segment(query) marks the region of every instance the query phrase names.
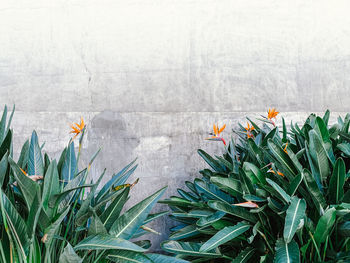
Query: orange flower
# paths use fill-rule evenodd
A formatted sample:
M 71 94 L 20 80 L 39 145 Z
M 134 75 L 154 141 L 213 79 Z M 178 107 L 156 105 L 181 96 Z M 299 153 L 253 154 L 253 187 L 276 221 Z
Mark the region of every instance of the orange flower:
M 73 131 L 69 132 L 75 134 L 73 138 L 71 139 L 73 140 L 82 132 L 85 127 L 85 124 L 83 119 L 81 116 L 81 120 L 80 124 L 76 123 L 75 123 L 71 125 L 72 130 Z
M 287 148 L 288 144 L 288 142 L 287 142 L 284 149 L 284 152 L 288 154 Z
M 232 205 L 236 206 L 251 208 L 259 208 L 259 207 L 256 203 L 249 201 L 247 202 L 246 202 L 235 204 Z
M 286 176 L 284 174 L 278 171 L 277 170 L 277 174 L 283 177 Z M 272 173 L 275 174 L 276 174 L 274 170 L 271 168 L 267 171 Z
M 247 127 L 245 127 L 246 132 L 247 134 L 247 138 L 252 138 L 253 136 L 252 131 L 255 130 L 254 126 L 250 126 L 249 122 L 247 122 Z
M 211 133 L 212 137 L 207 138 L 207 140 L 209 140 L 222 141 L 226 146 L 226 143 L 224 139 L 220 136 L 220 133 L 226 128 L 226 124 L 224 124 L 220 129 L 219 126 L 214 124 L 213 127 L 213 132 L 215 133 Z
M 275 118 L 276 120 L 276 118 L 279 113 L 280 112 L 277 112 L 275 108 L 270 109 L 269 107 L 268 113 L 268 117 L 266 117 L 270 120 L 272 120 L 272 118 Z

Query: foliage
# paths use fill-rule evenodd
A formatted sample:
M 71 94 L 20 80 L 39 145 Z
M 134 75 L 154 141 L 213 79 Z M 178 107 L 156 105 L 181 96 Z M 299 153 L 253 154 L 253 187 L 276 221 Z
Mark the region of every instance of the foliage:
M 234 130 L 235 136 L 226 147 L 223 155 L 213 157 L 202 150 L 197 151 L 211 168 L 200 171 L 202 177 L 186 183 L 188 190 L 178 189 L 179 196 L 173 196 L 161 202 L 169 205 L 173 209 L 170 217 L 179 222 L 179 225 L 171 229 L 170 239 L 162 244 L 163 249 L 180 257 L 195 262 L 218 262 L 350 262 L 350 187 L 349 183 L 350 153 L 350 114 L 343 118 L 339 117 L 337 123 L 332 126 L 328 125 L 330 111 L 322 117 L 311 114 L 301 127 L 292 123 L 288 129 L 283 118 L 280 131 L 272 119 L 276 119 L 278 112 L 269 110 L 268 118 L 259 119 L 263 123 L 259 125 L 249 119 L 247 128 L 240 125 L 238 130 Z
M 136 184 L 126 184 L 127 180 L 137 167 L 134 160 L 103 185 L 101 183 L 105 170 L 99 177 L 96 182 L 88 182 L 88 176 L 93 162 L 99 152 L 93 155 L 87 167 L 80 168 L 79 162 L 84 134 L 86 129 L 83 120 L 73 128 L 74 138 L 79 135 L 79 152 L 75 154 L 74 140 L 70 141 L 68 145 L 63 151 L 58 162 L 43 153 L 43 145 L 40 145 L 36 132 L 24 143 L 18 161 L 13 160 L 13 133 L 10 127 L 13 111 L 8 122 L 6 122 L 7 114 L 6 106 L 0 124 L 0 206 L 1 210 L 0 223 L 0 262 L 111 262 L 173 262 L 172 258 L 160 255 L 144 253 L 151 245 L 149 240 L 129 241 L 134 238 L 149 232 L 155 232 L 145 225 L 166 212 L 148 214 L 164 192 L 164 187 L 123 213 L 121 213 L 124 205 L 129 198 L 130 189 Z

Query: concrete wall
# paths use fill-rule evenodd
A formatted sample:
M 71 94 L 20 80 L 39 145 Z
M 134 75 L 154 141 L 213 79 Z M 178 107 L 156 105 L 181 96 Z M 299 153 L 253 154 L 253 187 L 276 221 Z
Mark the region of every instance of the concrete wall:
M 84 160 L 102 145 L 103 149 L 92 171 L 95 178 L 106 166 L 109 176 L 138 156 L 139 168 L 132 179 L 140 177 L 140 182 L 133 190 L 133 202 L 140 200 L 164 185 L 170 185 L 166 195 L 174 194 L 177 187 L 182 186 L 185 179 L 192 179 L 205 164 L 195 153 L 200 146 L 210 152 L 220 152 L 219 143 L 204 141 L 214 122 L 228 123 L 228 131 L 247 115 L 253 117 L 265 112 L 268 107 L 275 107 L 290 121 L 293 117 L 301 121 L 310 111 L 323 111 L 328 108 L 339 113 L 349 111 L 350 71 L 350 1 L 319 1 L 221 0 L 68 0 L 1 0 L 0 5 L 0 105 L 16 103 L 17 110 L 14 121 L 16 148 L 29 137 L 32 129 L 38 130 L 41 141 L 46 141 L 45 150 L 55 155 L 69 140 L 69 124 L 83 116 L 89 125 Z M 153 238 L 156 246 L 166 235 L 166 220 L 161 218 L 154 227 L 165 235 Z

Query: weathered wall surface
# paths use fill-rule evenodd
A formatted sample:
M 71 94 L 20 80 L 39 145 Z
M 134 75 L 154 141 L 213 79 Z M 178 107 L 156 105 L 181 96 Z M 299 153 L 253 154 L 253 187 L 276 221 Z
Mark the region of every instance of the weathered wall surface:
M 182 186 L 185 179 L 192 179 L 205 164 L 195 153 L 201 147 L 212 153 L 220 147 L 218 143 L 204 141 L 214 122 L 227 123 L 229 128 L 233 127 L 247 115 L 253 117 L 264 113 L 268 107 L 275 107 L 290 121 L 293 117 L 301 121 L 311 111 L 323 111 L 327 108 L 340 113 L 349 111 L 350 71 L 350 3 L 346 1 L 254 1 L 178 0 L 69 0 L 1 0 L 0 5 L 0 105 L 16 103 L 17 110 L 14 121 L 16 148 L 29 137 L 32 129 L 36 129 L 42 141 L 46 141 L 45 151 L 55 154 L 69 141 L 69 124 L 83 116 L 89 125 L 85 147 L 87 157 L 103 145 L 103 150 L 92 171 L 95 178 L 105 166 L 110 175 L 138 156 L 139 167 L 131 181 L 137 177 L 142 180 L 133 191 L 133 201 L 137 201 L 165 185 L 170 185 L 166 195 L 174 194 L 177 187 Z M 153 238 L 156 244 L 165 237 L 166 221 L 161 218 L 154 227 L 164 235 Z

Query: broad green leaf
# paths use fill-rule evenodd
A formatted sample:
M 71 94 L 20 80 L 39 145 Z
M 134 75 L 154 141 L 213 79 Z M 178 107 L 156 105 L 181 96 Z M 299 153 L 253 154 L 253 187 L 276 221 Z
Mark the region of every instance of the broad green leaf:
M 108 231 L 110 229 L 113 224 L 117 219 L 118 218 L 123 207 L 128 198 L 128 196 L 130 188 L 128 187 L 124 189 L 123 189 L 121 194 L 117 196 L 107 208 L 103 212 L 100 217 L 102 222 Z
M 253 164 L 253 163 L 246 162 L 243 164 L 243 168 L 246 174 L 249 176 L 250 173 L 251 175 L 251 176 L 255 178 L 255 182 L 253 181 L 254 183 L 259 182 L 264 185 L 265 183 L 266 185 L 266 179 L 264 175 L 261 172 L 258 167 Z
M 5 136 L 6 126 L 7 110 L 7 106 L 5 105 L 1 119 L 0 124 L 0 142 L 1 144 Z
M 169 214 L 169 211 L 164 211 L 162 212 L 155 213 L 153 214 L 149 214 L 146 219 L 143 223 L 144 225 L 154 220 L 167 214 Z
M 245 263 L 253 256 L 256 249 L 248 247 L 240 252 L 236 258 L 231 262 L 233 263 Z
M 285 242 L 288 243 L 292 240 L 295 233 L 298 227 L 301 223 L 305 216 L 306 204 L 305 200 L 303 199 L 299 199 L 298 197 L 294 196 L 291 198 L 291 202 L 286 212 L 285 222 L 283 235 L 284 239 Z
M 109 233 L 114 236 L 123 238 L 127 239 L 133 236 L 133 235 L 142 224 L 147 217 L 152 208 L 159 199 L 166 189 L 166 186 L 155 193 L 134 206 L 127 211 L 114 222 L 110 229 Z
M 344 186 L 346 174 L 346 169 L 344 161 L 342 158 L 338 158 L 334 166 L 333 173 L 330 180 L 328 192 L 329 193 L 330 201 L 334 203 L 335 204 L 339 204 L 341 201 L 344 195 Z
M 214 200 L 219 200 L 227 203 L 231 203 L 234 202 L 234 199 L 229 195 L 219 190 L 219 188 L 212 184 L 206 182 L 200 179 L 196 178 L 194 181 L 194 182 L 196 189 L 198 192 L 203 194 L 204 195 L 209 199 Z
M 76 163 L 76 159 L 74 147 L 74 142 L 71 142 L 68 147 L 65 156 L 65 160 L 64 160 L 61 172 L 61 178 L 65 181 L 63 182 L 67 182 L 73 179 L 75 174 L 77 164 Z
M 320 175 L 320 180 L 325 181 L 326 180 L 328 176 L 330 171 L 328 159 L 325 149 L 324 149 L 320 138 L 318 134 L 313 130 L 312 129 L 309 133 L 310 141 L 309 151 L 310 155 L 313 160 L 317 170 Z
M 6 153 L 2 158 L 0 162 L 0 188 L 1 188 L 4 182 L 6 175 L 7 177 L 8 163 L 8 153 Z
M 222 190 L 234 196 L 235 197 L 243 195 L 243 193 L 241 183 L 239 180 L 231 178 L 217 177 L 219 176 L 214 176 L 210 178 L 210 181 L 217 186 Z
M 199 227 L 207 226 L 215 222 L 216 221 L 220 220 L 226 213 L 221 211 L 218 211 L 213 214 L 206 217 L 203 217 L 199 219 L 196 223 Z
M 29 244 L 29 240 L 28 238 L 26 225 L 23 219 L 18 212 L 11 202 L 0 188 L 1 199 L 2 199 L 0 203 L 2 207 L 0 207 L 3 212 L 3 215 L 6 217 L 2 220 L 6 220 L 8 228 L 7 233 L 11 235 L 16 243 L 17 244 L 18 252 L 19 252 L 24 256 Z
M 283 239 L 278 239 L 276 243 L 276 245 L 275 252 L 276 250 L 275 256 L 274 263 L 300 263 L 300 256 L 298 244 L 293 240 L 289 243 L 285 243 Z
M 68 206 L 63 213 L 61 213 L 57 219 L 48 227 L 45 230 L 43 240 L 42 238 L 43 243 L 47 244 L 48 246 L 51 245 L 52 240 L 54 236 L 58 230 L 63 220 L 66 216 L 68 213 L 70 209 L 70 207 Z
M 196 152 L 207 162 L 207 164 L 217 172 L 223 172 L 226 170 L 220 164 L 220 163 L 204 151 L 200 149 Z
M 113 237 L 109 235 L 96 235 L 94 236 L 90 236 L 84 239 L 74 247 L 74 250 L 99 250 L 118 249 L 139 252 L 143 252 L 146 250 L 142 248 L 129 241 L 119 238 Z
M 42 192 L 43 206 L 44 208 L 47 212 L 49 216 L 52 214 L 52 210 L 49 206 L 49 202 L 51 198 L 52 197 L 60 192 L 59 178 L 56 161 L 55 160 L 50 163 L 50 164 L 46 172 L 44 179 L 43 194 Z
M 195 226 L 193 225 L 189 225 L 177 231 L 172 233 L 169 237 L 170 240 L 179 240 L 192 237 L 197 235 L 201 233 L 200 232 L 198 228 Z
M 350 143 L 341 143 L 337 145 L 336 148 L 337 148 L 341 151 L 348 157 L 350 157 Z
M 12 153 L 12 136 L 13 134 L 11 130 L 9 130 L 5 138 L 1 144 L 0 147 L 0 158 L 1 160 L 6 153 L 7 152 Z M 8 155 L 11 156 L 11 154 Z
M 235 206 L 219 201 L 209 201 L 208 203 L 209 207 L 218 211 L 221 211 L 249 221 L 253 223 L 256 223 L 257 219 L 257 217 L 253 214 L 249 212 L 250 211 L 246 209 L 241 207 Z
M 146 254 L 147 257 L 152 260 L 153 263 L 189 263 L 189 261 L 178 258 L 173 257 L 160 254 L 148 253 L 150 254 Z
M 199 250 L 202 244 L 198 243 L 190 242 L 170 241 L 166 241 L 160 244 L 163 250 L 167 252 L 176 254 L 192 256 L 199 257 L 220 258 L 222 254 L 220 254 L 214 250 L 205 252 L 200 252 Z
M 319 220 L 317 224 L 316 229 L 314 234 L 314 238 L 317 244 L 320 244 L 324 242 L 332 229 L 336 219 L 336 210 L 333 206 L 333 208 L 328 209 Z
M 201 246 L 200 251 L 209 251 L 216 248 L 221 245 L 237 237 L 247 231 L 250 227 L 250 225 L 246 223 L 240 222 L 234 226 L 230 226 L 226 227 L 218 232 Z
M 290 183 L 287 190 L 288 195 L 293 196 L 296 192 L 299 186 L 303 179 L 303 174 L 301 173 L 299 173 Z
M 107 231 L 99 216 L 94 212 L 93 215 L 90 226 L 89 225 L 88 235 L 95 235 L 99 234 L 102 235 L 106 235 L 107 233 Z
M 311 174 L 307 169 L 304 169 L 303 172 L 303 179 L 306 186 L 307 191 L 308 190 L 315 205 L 315 206 L 319 212 L 319 214 L 323 214 L 323 210 L 326 206 L 326 201 L 323 195 L 319 189 L 316 182 L 314 178 Z
M 21 150 L 19 158 L 17 164 L 24 170 L 28 163 L 29 152 L 29 148 L 30 144 L 29 138 L 23 145 Z
M 82 263 L 83 261 L 83 259 L 78 256 L 75 252 L 73 248 L 70 244 L 71 243 L 67 243 L 67 245 L 64 249 L 62 254 L 60 255 L 59 259 L 59 263 Z
M 272 180 L 268 178 L 266 180 L 278 194 L 284 202 L 289 203 L 290 201 L 290 197 L 277 183 Z
M 298 174 L 298 170 L 295 166 L 293 162 L 286 152 L 284 152 L 282 148 L 275 143 L 272 139 L 269 139 L 267 143 L 269 150 L 270 148 L 271 153 L 274 157 L 281 165 L 284 169 L 288 175 L 292 178 Z
M 350 221 L 345 221 L 344 223 L 340 224 L 338 230 L 340 234 L 344 237 L 350 237 Z
M 29 151 L 28 168 L 28 174 L 31 175 L 38 175 L 43 176 L 44 174 L 44 164 L 42 156 L 40 147 L 39 145 L 37 133 L 33 131 L 30 143 Z
M 316 120 L 315 130 L 319 135 L 320 136 L 322 145 L 327 154 L 328 157 L 332 164 L 336 163 L 335 162 L 335 158 L 332 147 L 332 141 L 331 143 L 329 132 L 327 126 L 321 117 L 317 117 Z
M 23 173 L 20 168 L 13 160 L 9 155 L 8 159 L 9 163 L 10 164 L 17 183 L 21 190 L 25 199 L 27 205 L 29 209 L 36 195 L 39 193 L 40 189 L 39 185 Z
M 112 250 L 114 251 L 110 251 L 107 255 L 107 258 L 111 260 L 112 262 L 125 263 L 154 263 L 149 257 L 142 253 L 138 252 L 131 251 L 117 250 Z

